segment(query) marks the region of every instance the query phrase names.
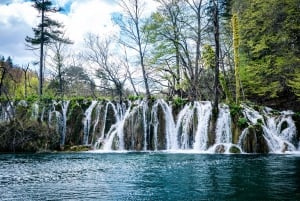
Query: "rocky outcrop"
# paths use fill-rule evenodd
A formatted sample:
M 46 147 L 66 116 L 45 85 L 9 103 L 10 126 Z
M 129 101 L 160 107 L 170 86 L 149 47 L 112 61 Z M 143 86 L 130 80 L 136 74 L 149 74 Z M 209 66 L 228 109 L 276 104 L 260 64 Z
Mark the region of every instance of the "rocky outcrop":
M 264 154 L 269 152 L 269 149 L 266 141 L 263 135 L 263 130 L 261 125 L 257 124 L 256 125 L 252 125 L 247 128 L 247 133 L 245 133 L 245 135 L 241 145 L 241 148 L 247 153 L 264 153 Z

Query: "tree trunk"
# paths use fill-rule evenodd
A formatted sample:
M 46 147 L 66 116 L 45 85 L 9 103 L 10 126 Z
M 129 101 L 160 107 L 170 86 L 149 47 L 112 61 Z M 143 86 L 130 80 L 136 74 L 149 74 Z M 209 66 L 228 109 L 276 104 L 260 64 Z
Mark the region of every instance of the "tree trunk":
M 234 58 L 235 74 L 236 90 L 235 88 L 236 94 L 236 104 L 239 104 L 240 100 L 240 85 L 239 68 L 239 55 L 238 51 L 239 45 L 239 40 L 238 25 L 238 21 L 237 16 L 235 13 L 232 18 L 232 22 L 233 38 L 233 42 Z
M 214 94 L 213 113 L 216 119 L 219 111 L 218 109 L 219 97 L 219 64 L 220 60 L 219 55 L 220 50 L 219 31 L 219 22 L 218 18 L 219 12 L 218 4 L 218 0 L 213 0 L 214 8 L 213 16 L 214 30 L 215 49 L 215 68 L 214 87 Z
M 42 97 L 43 93 L 43 67 L 44 65 L 43 66 L 44 61 L 43 63 L 44 55 L 44 18 L 45 16 L 44 11 L 45 13 L 44 9 L 42 9 L 41 18 L 41 33 L 40 50 L 40 61 L 39 78 L 39 94 L 40 98 Z M 43 0 L 43 4 L 44 2 L 44 0 Z

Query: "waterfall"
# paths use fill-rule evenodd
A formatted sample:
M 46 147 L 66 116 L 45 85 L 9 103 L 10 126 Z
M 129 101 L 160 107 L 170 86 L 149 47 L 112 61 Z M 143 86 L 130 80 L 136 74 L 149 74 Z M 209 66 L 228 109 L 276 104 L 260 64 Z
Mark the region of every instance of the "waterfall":
M 293 142 L 296 142 L 297 133 L 295 124 L 291 117 L 291 113 L 287 113 L 283 112 L 279 117 L 267 116 L 267 120 L 263 127 L 264 135 L 265 138 L 271 151 L 275 153 L 278 152 L 292 151 L 296 151 L 297 149 Z M 283 124 L 284 122 L 286 127 L 287 128 L 282 128 Z
M 102 107 L 102 105 L 101 104 L 97 104 L 96 109 L 96 117 L 92 133 L 92 144 L 95 144 L 94 141 L 95 140 L 96 128 L 98 125 L 100 118 L 100 114 Z
M 263 132 L 263 136 L 266 141 L 271 152 L 275 153 L 289 151 L 297 151 L 297 138 L 296 140 L 297 133 L 295 124 L 291 117 L 293 113 L 289 111 L 280 112 L 282 113 L 275 115 L 273 110 L 270 108 L 265 108 L 262 115 L 257 111 L 247 106 L 243 105 L 243 112 L 246 118 L 254 125 L 258 123 L 262 124 Z M 285 128 L 282 128 L 284 124 L 285 124 Z
M 228 106 L 226 105 L 221 105 L 223 106 L 219 107 L 219 113 L 216 126 L 216 142 L 217 144 L 222 143 L 232 143 L 231 123 L 230 111 Z
M 84 145 L 88 145 L 89 135 L 90 131 L 91 123 L 92 112 L 94 108 L 98 102 L 96 101 L 92 101 L 91 105 L 88 107 L 84 114 L 85 118 L 84 116 L 83 123 L 84 127 L 83 132 L 84 130 L 83 143 Z
M 35 120 L 37 120 L 39 116 L 39 105 L 36 101 L 35 103 L 33 103 L 32 107 L 32 111 L 31 118 Z
M 115 105 L 110 102 L 106 104 L 108 104 L 112 106 L 116 120 L 116 123 L 111 126 L 110 129 L 105 136 L 105 139 L 103 139 L 104 147 L 103 145 L 103 150 L 109 151 L 112 150 L 112 147 L 115 146 L 114 148 L 120 150 L 124 150 L 124 135 L 123 128 L 125 119 L 129 116 L 130 112 L 131 104 L 130 102 L 129 105 L 126 109 L 126 105 L 117 103 L 117 105 Z M 114 142 L 115 138 L 117 135 L 118 139 L 114 144 Z
M 156 152 L 158 145 L 158 141 L 157 139 L 158 135 L 158 131 L 159 121 L 157 115 L 158 105 L 157 103 L 153 105 L 151 113 L 151 124 L 153 127 L 153 148 Z M 144 145 L 144 151 L 148 150 L 147 149 L 146 145 L 145 147 Z
M 7 122 L 11 120 L 12 117 L 13 119 L 14 115 L 14 110 L 13 106 L 14 104 L 13 102 L 9 102 L 6 104 L 1 103 L 1 108 L 0 119 L 0 123 L 5 122 Z
M 143 121 L 144 138 L 144 145 L 143 150 L 146 151 L 147 149 L 148 144 L 147 141 L 148 131 L 147 133 L 148 129 L 148 125 L 147 121 L 148 122 L 147 118 L 148 106 L 148 102 L 146 101 L 142 101 Z
M 205 150 L 208 148 L 208 131 L 209 123 L 211 116 L 212 108 L 211 103 L 207 101 L 208 102 L 195 102 L 195 106 L 197 111 L 197 120 L 198 124 L 196 132 L 194 146 L 193 145 L 194 150 L 204 151 Z
M 63 101 L 62 106 L 62 127 L 61 140 L 62 138 L 61 143 L 61 145 L 64 145 L 65 143 L 65 139 L 67 127 L 67 112 L 70 101 L 68 99 L 67 101 Z
M 24 111 L 24 108 L 28 108 L 28 114 L 25 114 L 32 120 L 39 120 L 44 121 L 44 114 L 48 121 L 43 122 L 56 129 L 60 136 L 60 143 L 62 146 L 71 141 L 77 143 L 94 145 L 96 149 L 102 149 L 107 151 L 116 150 L 140 150 L 144 151 L 153 150 L 182 151 L 224 153 L 239 153 L 238 150 L 251 153 L 279 153 L 300 151 L 299 133 L 297 134 L 296 124 L 293 120 L 294 113 L 290 111 L 286 111 L 280 112 L 267 107 L 257 110 L 247 104 L 241 105 L 241 109 L 236 117 L 240 118 L 241 122 L 234 122 L 237 124 L 243 122 L 239 127 L 231 127 L 231 120 L 230 109 L 228 105 L 220 104 L 218 117 L 215 123 L 215 131 L 210 130 L 213 125 L 211 121 L 212 117 L 212 106 L 210 101 L 200 101 L 190 102 L 175 110 L 171 104 L 162 99 L 158 99 L 154 102 L 145 100 L 139 100 L 132 103 L 128 102 L 118 103 L 111 101 L 105 102 L 92 101 L 86 110 L 82 112 L 83 105 L 78 104 L 72 107 L 72 111 L 68 112 L 70 101 L 63 101 L 39 104 L 39 102 L 29 104 L 25 101 L 11 102 L 0 103 L 0 122 L 7 122 L 14 118 L 16 112 Z M 78 127 L 67 129 L 67 117 L 72 125 L 82 122 Z M 233 138 L 232 129 L 233 129 L 238 138 L 238 142 L 233 145 Z M 66 143 L 66 138 L 67 132 L 70 138 Z M 243 128 L 240 134 L 236 132 Z M 216 142 L 213 145 L 209 142 Z M 80 119 L 83 114 L 84 118 Z
M 189 143 L 190 145 L 190 140 L 189 136 L 190 128 L 192 125 L 192 121 L 194 112 L 194 108 L 191 109 L 191 103 L 190 103 L 186 105 L 185 105 L 183 109 L 179 112 L 177 119 L 176 128 L 176 133 L 179 134 L 181 133 L 180 142 L 180 148 L 183 149 L 188 149 L 190 148 Z
M 176 128 L 174 120 L 172 111 L 172 107 L 167 104 L 163 99 L 159 99 L 158 102 L 158 104 L 162 107 L 164 114 L 166 126 L 165 131 L 167 145 L 166 148 L 168 150 L 177 150 L 179 146 L 178 145 L 178 139 L 177 134 L 175 128 Z

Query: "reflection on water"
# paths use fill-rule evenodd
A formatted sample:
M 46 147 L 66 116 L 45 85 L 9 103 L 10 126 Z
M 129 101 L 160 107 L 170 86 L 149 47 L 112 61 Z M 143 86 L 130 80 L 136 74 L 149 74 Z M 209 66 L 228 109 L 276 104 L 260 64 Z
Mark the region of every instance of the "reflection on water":
M 148 152 L 142 153 L 130 152 L 126 153 L 85 153 L 53 154 L 38 154 L 16 155 L 6 154 L 0 155 L 0 200 L 300 200 L 300 156 L 294 155 L 224 155 L 202 154 L 178 154 Z

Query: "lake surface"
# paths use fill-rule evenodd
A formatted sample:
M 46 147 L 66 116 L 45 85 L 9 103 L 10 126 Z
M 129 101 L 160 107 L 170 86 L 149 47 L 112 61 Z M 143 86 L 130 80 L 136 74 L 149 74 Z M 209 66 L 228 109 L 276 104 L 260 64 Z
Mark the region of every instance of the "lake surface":
M 300 155 L 233 155 L 197 154 L 153 152 L 139 153 L 135 152 L 117 153 L 94 153 L 89 152 L 85 153 L 24 154 L 0 154 L 0 200 L 132 200 L 241 200 L 300 200 Z

